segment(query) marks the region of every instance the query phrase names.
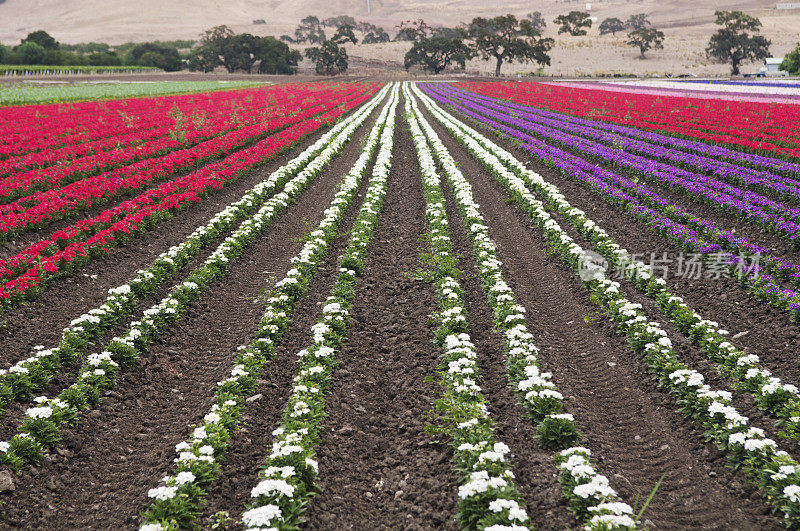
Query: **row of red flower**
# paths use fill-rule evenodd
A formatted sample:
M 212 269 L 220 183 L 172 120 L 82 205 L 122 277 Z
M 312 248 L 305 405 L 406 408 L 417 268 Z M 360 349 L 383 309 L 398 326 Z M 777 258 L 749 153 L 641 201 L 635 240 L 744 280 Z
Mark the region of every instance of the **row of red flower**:
M 315 105 L 313 95 L 302 100 L 303 111 L 297 112 L 299 106 L 293 103 L 274 109 L 275 118 L 264 118 L 255 124 L 224 133 L 224 125 L 208 128 L 213 138 L 187 149 L 172 151 L 161 157 L 148 159 L 59 188 L 37 193 L 7 205 L 0 205 L 0 242 L 27 229 L 37 228 L 56 220 L 68 217 L 81 209 L 88 208 L 97 203 L 109 200 L 120 194 L 130 194 L 154 182 L 162 181 L 176 174 L 234 151 L 277 130 L 315 115 L 324 110 L 326 99 Z M 349 98 L 356 89 L 352 89 L 340 97 Z
M 38 242 L 28 249 L 36 250 L 38 261 L 18 277 L 6 281 L 0 289 L 0 309 L 4 309 L 36 293 L 47 281 L 60 274 L 73 270 L 93 256 L 105 254 L 110 246 L 122 244 L 135 234 L 148 229 L 178 210 L 200 201 L 202 197 L 222 187 L 228 182 L 244 174 L 307 134 L 315 131 L 366 100 L 378 90 L 379 85 L 356 85 L 361 91 L 356 95 L 350 94 L 351 99 L 342 96 L 342 90 L 330 92 L 324 114 L 300 121 L 251 147 L 235 153 L 216 163 L 207 165 L 188 175 L 164 184 L 91 219 L 83 221 L 53 235 L 50 239 Z M 0 277 L 9 277 L 12 272 L 6 265 L 0 264 Z M 59 245 L 59 239 L 72 241 L 62 249 Z
M 513 101 L 568 114 L 676 134 L 702 140 L 738 146 L 748 149 L 800 158 L 800 105 L 750 102 L 733 102 L 711 99 L 696 99 L 684 97 L 614 92 L 595 88 L 562 87 L 555 84 L 520 82 L 477 82 L 473 83 L 459 83 L 460 87 L 480 94 Z
M 0 198 L 11 199 L 22 196 L 18 201 L 0 206 L 0 212 L 3 216 L 0 231 L 12 230 L 28 223 L 38 223 L 47 218 L 41 217 L 37 219 L 37 215 L 46 214 L 52 209 L 43 203 L 67 198 L 82 199 L 101 196 L 92 193 L 90 189 L 99 186 L 107 186 L 107 181 L 154 169 L 160 165 L 175 166 L 172 161 L 181 160 L 183 164 L 195 156 L 192 152 L 198 150 L 208 152 L 210 145 L 197 146 L 198 142 L 207 141 L 228 132 L 297 111 L 298 103 L 285 103 L 278 105 L 254 102 L 252 109 L 240 115 L 234 116 L 216 111 L 220 115 L 216 121 L 209 120 L 196 129 L 183 136 L 179 141 L 171 137 L 163 137 L 145 144 L 98 154 L 77 160 L 66 166 L 56 166 L 19 173 L 0 181 Z M 303 99 L 313 99 L 319 88 L 303 91 Z M 20 223 L 13 216 L 9 218 L 13 213 L 22 214 L 27 221 Z M 185 152 L 169 153 L 186 146 L 195 146 Z M 274 89 L 275 95 L 280 96 L 285 89 Z M 116 169 L 97 175 L 98 171 Z M 170 130 L 164 130 L 163 134 L 169 134 Z M 144 159 L 143 163 L 133 164 Z M 286 101 L 279 97 L 277 101 Z M 53 188 L 60 184 L 62 188 Z
M 3 119 L 0 125 L 0 160 L 7 161 L 17 170 L 27 168 L 40 162 L 36 157 L 26 162 L 25 156 L 44 150 L 50 151 L 65 148 L 64 157 L 79 156 L 116 147 L 93 143 L 133 132 L 166 126 L 175 121 L 174 116 L 178 114 L 187 117 L 201 117 L 211 109 L 225 110 L 229 115 L 250 106 L 253 100 L 261 100 L 265 97 L 274 101 L 279 99 L 268 95 L 275 89 L 271 86 L 218 92 L 89 102 L 12 107 L 3 107 Z M 14 165 L 14 157 L 21 157 L 19 168 Z M 47 163 L 48 159 L 44 158 L 41 162 Z
M 219 102 L 205 97 L 184 101 L 166 110 L 163 104 L 155 105 L 135 119 L 126 115 L 124 127 L 118 124 L 104 125 L 108 113 L 99 114 L 94 120 L 92 135 L 106 135 L 98 139 L 54 147 L 48 147 L 0 160 L 0 175 L 18 175 L 23 172 L 35 172 L 51 169 L 55 166 L 67 172 L 74 167 L 90 168 L 98 156 L 108 156 L 112 153 L 129 148 L 142 148 L 143 143 L 169 136 L 183 135 L 185 143 L 191 136 L 199 134 L 210 123 L 216 123 L 224 119 L 234 122 L 241 121 L 243 103 L 247 101 L 245 115 L 252 115 L 260 108 L 272 106 L 281 101 L 279 85 L 263 88 L 263 93 L 253 97 L 252 91 L 231 91 L 240 99 Z M 50 125 L 53 130 L 63 129 L 63 123 L 57 119 L 52 119 Z M 55 142 L 61 144 L 66 137 L 60 136 Z M 41 139 L 37 137 L 35 145 L 40 145 Z M 233 112 L 239 110 L 239 115 Z

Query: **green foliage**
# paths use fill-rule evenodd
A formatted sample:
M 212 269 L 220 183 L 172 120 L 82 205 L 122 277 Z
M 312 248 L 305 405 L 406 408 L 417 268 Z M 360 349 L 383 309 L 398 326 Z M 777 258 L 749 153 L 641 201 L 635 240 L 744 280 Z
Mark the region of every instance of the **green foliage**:
M 535 28 L 530 20 L 525 19 L 518 21 L 514 15 L 510 14 L 489 19 L 478 17 L 473 19 L 466 28 L 466 34 L 474 43 L 474 51 L 484 60 L 491 58 L 496 60 L 495 76 L 499 76 L 502 63 L 511 61 L 526 62 L 534 61 L 541 65 L 550 65 L 550 58 L 548 54 L 554 43 L 553 39 L 541 37 L 539 31 Z
M 644 28 L 651 23 L 647 19 L 647 15 L 643 13 L 639 13 L 630 16 L 626 24 L 628 28 L 635 30 L 638 29 Z
M 155 67 L 168 71 L 177 71 L 182 69 L 182 61 L 176 48 L 164 45 L 153 43 L 145 43 L 134 46 L 126 55 L 126 63 L 130 65 Z
M 612 16 L 611 18 L 607 18 L 602 21 L 599 27 L 599 31 L 601 35 L 611 34 L 615 36 L 616 32 L 623 31 L 626 27 L 625 23 L 621 20 Z
M 393 41 L 416 41 L 428 37 L 432 29 L 421 19 L 412 21 L 410 20 L 401 22 L 396 28 L 398 28 L 398 32 Z
M 316 16 L 308 16 L 303 19 L 295 30 L 295 42 L 299 43 L 308 42 L 312 44 L 320 44 L 326 42 L 326 36 L 319 20 Z
M 573 36 L 580 36 L 588 34 L 585 28 L 589 29 L 592 25 L 592 22 L 588 13 L 580 11 L 571 11 L 565 15 L 559 15 L 553 22 L 559 26 L 558 34 L 567 33 Z
M 336 75 L 346 72 L 348 65 L 348 56 L 346 50 L 333 41 L 326 41 L 319 47 L 314 47 L 306 49 L 305 56 L 315 63 L 315 70 L 318 75 Z
M 769 47 L 772 43 L 763 36 L 753 34 L 760 31 L 761 23 L 759 19 L 746 14 L 741 11 L 715 11 L 716 23 L 723 27 L 713 34 L 706 49 L 707 56 L 732 64 L 732 75 L 739 75 L 739 67 L 742 62 L 762 60 L 769 56 Z
M 628 40 L 625 42 L 632 47 L 638 47 L 640 51 L 640 56 L 643 60 L 645 57 L 645 52 L 650 49 L 663 49 L 664 33 L 654 28 L 644 28 L 644 27 L 632 31 L 628 33 Z
M 800 75 L 800 43 L 798 43 L 795 48 L 795 49 L 785 56 L 784 61 L 780 64 L 780 69 L 786 71 L 790 74 L 795 75 Z M 1 57 L 1 51 L 0 54 Z
M 218 66 L 222 66 L 230 73 L 237 71 L 250 72 L 259 60 L 258 72 L 266 74 L 294 74 L 298 63 L 302 58 L 299 52 L 291 50 L 286 44 L 273 37 L 257 37 L 247 33 L 236 34 L 225 25 L 209 29 L 202 35 L 199 46 L 191 51 L 188 61 L 189 70 L 212 71 Z
M 386 31 L 381 28 L 376 29 L 365 34 L 362 40 L 362 44 L 368 44 L 388 42 L 390 41 L 389 35 Z
M 339 16 L 327 18 L 321 22 L 322 26 L 340 28 L 345 25 L 349 25 L 353 27 L 357 27 L 357 23 L 352 16 L 344 15 L 339 15 Z
M 17 47 L 15 51 L 24 63 L 34 65 L 45 64 L 45 48 L 34 42 L 26 42 Z
M 331 39 L 334 42 L 338 44 L 344 44 L 347 42 L 352 42 L 353 44 L 357 44 L 358 40 L 355 35 L 354 30 L 354 25 L 344 24 L 339 26 L 337 30 Z
M 404 64 L 407 71 L 411 66 L 418 65 L 426 72 L 437 74 L 446 69 L 451 62 L 457 64 L 463 70 L 465 66 L 465 62 L 474 56 L 474 51 L 460 39 L 437 37 L 425 38 L 415 42 L 412 47 L 405 55 Z
M 302 56 L 299 51 L 290 49 L 287 44 L 279 41 L 273 37 L 261 37 L 261 41 L 257 56 L 261 61 L 258 70 L 259 73 L 266 74 L 296 74 L 298 62 L 302 60 Z
M 21 44 L 30 43 L 35 43 L 45 49 L 51 49 L 55 50 L 59 49 L 59 43 L 51 36 L 43 30 L 38 30 L 28 34 L 26 38 L 22 39 Z
M 539 11 L 534 12 L 530 13 L 526 16 L 531 22 L 532 25 L 535 29 L 540 31 L 545 28 L 547 24 L 545 19 Z

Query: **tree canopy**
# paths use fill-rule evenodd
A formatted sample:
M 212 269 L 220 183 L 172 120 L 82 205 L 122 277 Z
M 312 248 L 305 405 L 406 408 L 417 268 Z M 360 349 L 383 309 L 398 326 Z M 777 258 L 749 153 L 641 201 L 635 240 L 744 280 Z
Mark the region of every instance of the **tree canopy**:
M 651 49 L 663 49 L 664 33 L 654 28 L 650 28 L 642 27 L 643 28 L 636 29 L 628 33 L 628 39 L 626 43 L 631 46 L 640 48 L 640 56 L 643 60 L 645 57 L 645 52 Z
M 795 75 L 800 75 L 800 43 L 798 43 L 795 48 L 795 49 L 785 56 L 784 61 L 780 64 L 780 69 L 786 71 L 790 74 Z
M 272 37 L 257 37 L 247 33 L 236 34 L 226 26 L 218 26 L 205 31 L 201 38 L 199 46 L 193 49 L 188 62 L 190 70 L 212 71 L 218 66 L 222 66 L 229 72 L 241 71 L 250 72 L 260 62 L 258 69 L 259 73 L 272 74 L 295 74 L 298 62 L 302 59 L 302 55 L 297 51 L 289 49 L 288 45 Z
M 28 34 L 21 42 L 21 44 L 30 43 L 35 43 L 45 49 L 52 49 L 54 50 L 59 48 L 59 43 L 53 37 L 43 30 L 38 30 Z
M 315 63 L 315 70 L 317 74 L 324 75 L 335 75 L 346 72 L 348 65 L 348 56 L 344 47 L 340 47 L 335 41 L 328 40 L 318 47 L 307 48 L 305 52 L 306 57 Z
M 449 64 L 456 63 L 463 71 L 466 61 L 474 56 L 474 51 L 459 38 L 431 37 L 414 42 L 413 47 L 405 54 L 404 65 L 407 70 L 414 65 L 418 65 L 425 71 L 433 74 L 437 74 L 446 69 Z
M 531 22 L 532 25 L 535 29 L 540 31 L 545 28 L 547 24 L 545 19 L 539 11 L 534 12 L 530 13 L 526 16 Z
M 182 69 L 183 64 L 177 49 L 168 46 L 155 43 L 145 43 L 134 46 L 126 56 L 126 63 L 130 65 L 149 66 L 160 68 L 166 71 L 177 71 Z
M 559 26 L 558 34 L 567 33 L 573 36 L 579 36 L 587 34 L 586 28 L 590 28 L 592 26 L 592 22 L 588 13 L 580 11 L 571 11 L 565 15 L 559 15 L 553 22 Z
M 645 13 L 638 13 L 630 16 L 627 22 L 627 27 L 634 30 L 643 28 L 650 24 Z
M 349 24 L 342 24 L 337 30 L 331 39 L 334 42 L 338 44 L 343 44 L 347 42 L 352 42 L 353 44 L 357 44 L 358 40 L 355 35 L 354 30 L 354 26 Z
M 300 21 L 300 23 L 295 30 L 295 41 L 298 43 L 309 42 L 312 44 L 319 44 L 326 41 L 326 36 L 319 19 L 315 16 L 308 16 Z
M 473 41 L 475 53 L 485 60 L 491 58 L 496 60 L 495 76 L 499 76 L 502 64 L 510 61 L 527 62 L 534 61 L 540 65 L 550 65 L 550 58 L 548 54 L 554 43 L 553 39 L 541 37 L 539 31 L 534 28 L 530 20 L 524 19 L 520 21 L 512 14 L 489 19 L 477 17 L 470 22 L 466 29 L 467 37 Z
M 723 27 L 713 34 L 706 49 L 706 53 L 711 57 L 731 64 L 732 70 L 732 75 L 739 75 L 741 63 L 748 61 L 757 61 L 769 57 L 769 49 L 771 42 L 761 35 L 754 35 L 760 31 L 761 23 L 759 19 L 746 14 L 741 11 L 715 11 L 716 23 Z
M 626 27 L 625 23 L 621 20 L 617 18 L 607 18 L 602 21 L 598 28 L 601 35 L 611 34 L 615 36 L 616 32 L 623 31 Z
M 421 19 L 412 21 L 410 20 L 401 22 L 396 28 L 398 28 L 398 32 L 394 39 L 396 41 L 416 41 L 428 37 L 432 29 Z

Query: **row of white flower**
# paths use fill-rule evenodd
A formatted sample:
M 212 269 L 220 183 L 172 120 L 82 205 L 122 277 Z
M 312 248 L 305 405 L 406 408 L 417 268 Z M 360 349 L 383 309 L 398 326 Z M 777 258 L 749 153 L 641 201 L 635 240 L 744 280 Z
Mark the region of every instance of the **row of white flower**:
M 733 379 L 736 390 L 753 394 L 758 407 L 767 413 L 782 420 L 784 434 L 796 440 L 800 439 L 800 391 L 796 385 L 785 383 L 761 366 L 759 355 L 746 353 L 733 344 L 728 331 L 720 328 L 719 323 L 704 318 L 681 298 L 672 294 L 668 289 L 665 280 L 654 276 L 651 267 L 638 260 L 613 240 L 610 235 L 581 210 L 572 206 L 558 188 L 527 168 L 507 151 L 493 143 L 484 136 L 474 138 L 460 128 L 465 147 L 484 164 L 526 212 L 530 207 L 517 192 L 520 182 L 508 180 L 511 173 L 522 179 L 526 189 L 541 193 L 544 205 L 558 212 L 593 245 L 594 249 L 616 270 L 626 272 L 626 276 L 640 291 L 654 300 L 659 308 L 678 330 L 704 350 L 722 375 Z
M 145 511 L 145 523 L 141 529 L 152 531 L 167 529 L 192 527 L 197 513 L 202 505 L 206 489 L 216 477 L 219 470 L 217 463 L 227 452 L 232 434 L 238 427 L 247 399 L 255 390 L 255 382 L 265 365 L 273 355 L 281 338 L 289 324 L 295 305 L 307 290 L 320 262 L 324 259 L 329 244 L 335 238 L 344 214 L 355 197 L 368 164 L 381 138 L 381 131 L 388 131 L 387 120 L 393 111 L 396 94 L 394 90 L 372 129 L 357 161 L 349 173 L 345 175 L 339 188 L 317 229 L 311 233 L 303 248 L 292 260 L 292 267 L 281 281 L 277 282 L 257 331 L 255 340 L 247 347 L 240 347 L 230 377 L 218 383 L 216 402 L 200 427 L 192 427 L 190 438 L 176 446 L 177 473 L 162 479 L 162 485 L 149 491 L 148 496 L 154 500 Z M 327 316 L 336 313 L 330 304 L 323 309 Z
M 317 491 L 316 480 L 318 469 L 315 450 L 320 437 L 321 423 L 325 415 L 325 396 L 329 387 L 333 371 L 337 365 L 336 355 L 347 337 L 350 310 L 355 293 L 357 278 L 363 272 L 367 246 L 371 240 L 383 207 L 391 165 L 396 111 L 399 95 L 399 85 L 394 85 L 375 163 L 366 196 L 355 223 L 347 249 L 339 262 L 339 273 L 322 310 L 322 317 L 311 327 L 313 344 L 297 353 L 300 370 L 294 381 L 292 391 L 283 414 L 282 424 L 273 433 L 274 438 L 271 451 L 258 475 L 258 482 L 251 492 L 253 502 L 241 517 L 245 528 L 251 530 L 274 529 L 295 529 L 299 524 L 310 496 Z M 366 161 L 351 170 L 350 178 L 357 179 L 366 171 Z
M 530 519 L 524 508 L 524 501 L 514 483 L 514 475 L 507 457 L 509 447 L 494 437 L 494 424 L 489 414 L 486 400 L 481 391 L 476 349 L 470 338 L 463 290 L 458 280 L 459 274 L 449 232 L 445 202 L 434 158 L 420 124 L 421 117 L 413 106 L 410 92 L 406 83 L 404 87 L 405 109 L 421 170 L 426 208 L 426 218 L 429 229 L 431 253 L 434 263 L 433 277 L 436 284 L 440 310 L 436 315 L 437 327 L 435 334 L 438 342 L 444 350 L 439 374 L 445 391 L 437 406 L 444 422 L 442 428 L 451 439 L 455 452 L 455 469 L 461 474 L 461 484 L 458 489 L 459 523 L 465 529 L 509 530 L 530 528 Z
M 800 465 L 784 451 L 779 450 L 775 442 L 765 436 L 763 430 L 749 426 L 747 417 L 742 416 L 731 404 L 731 393 L 712 389 L 704 381 L 703 375 L 689 368 L 678 360 L 672 348 L 672 342 L 658 323 L 649 321 L 641 306 L 630 302 L 620 290 L 620 285 L 606 277 L 604 268 L 594 263 L 590 254 L 574 241 L 549 214 L 542 203 L 535 198 L 520 178 L 507 170 L 498 168 L 498 174 L 502 175 L 513 191 L 513 197 L 519 200 L 535 222 L 544 232 L 548 245 L 558 251 L 566 264 L 575 271 L 583 270 L 582 278 L 584 287 L 592 293 L 621 331 L 626 334 L 631 348 L 643 357 L 649 370 L 676 396 L 684 412 L 701 423 L 709 437 L 726 451 L 735 467 L 744 469 L 751 479 L 762 488 L 768 501 L 785 514 L 787 525 L 794 528 L 800 527 Z M 437 109 L 437 118 L 459 137 L 482 138 L 481 134 L 461 124 L 456 125 L 452 117 Z M 492 160 L 493 154 L 484 148 L 477 157 L 482 160 Z M 491 147 L 494 153 L 501 153 L 500 149 L 484 138 L 480 142 Z
M 569 457 L 558 464 L 562 471 L 561 480 L 571 508 L 580 520 L 586 522 L 588 529 L 630 529 L 636 526 L 630 506 L 619 501 L 607 478 L 596 471 L 590 464 L 588 450 L 581 448 L 568 448 L 579 440 L 580 436 L 571 414 L 563 412 L 563 398 L 551 380 L 551 373 L 542 371 L 533 337 L 525 325 L 525 308 L 516 302 L 513 291 L 505 281 L 494 242 L 490 238 L 487 226 L 473 197 L 470 185 L 432 127 L 420 115 L 422 125 L 454 194 L 455 199 L 473 246 L 474 253 L 489 305 L 492 309 L 496 325 L 503 337 L 505 347 L 509 380 L 528 411 L 538 424 L 539 445 L 550 449 L 567 451 L 562 456 Z M 578 459 L 582 460 L 580 468 L 571 466 Z M 415 87 L 415 93 L 420 97 L 421 91 Z
M 143 312 L 141 320 L 132 322 L 126 334 L 112 339 L 103 353 L 89 355 L 81 364 L 77 381 L 52 399 L 41 397 L 36 399 L 38 406 L 30 409 L 16 436 L 9 441 L 0 444 L 0 463 L 15 467 L 38 462 L 46 448 L 51 448 L 58 442 L 61 424 L 74 419 L 79 411 L 99 402 L 102 392 L 114 385 L 120 369 L 135 363 L 141 352 L 145 352 L 151 342 L 215 281 L 224 276 L 231 262 L 239 258 L 246 247 L 253 242 L 256 236 L 268 228 L 276 217 L 293 201 L 324 168 L 329 158 L 321 155 L 313 160 L 296 176 L 287 183 L 283 191 L 274 196 L 224 240 L 202 265 L 194 269 L 185 280 L 171 289 L 168 295 L 159 302 Z M 348 123 L 322 153 L 336 154 L 380 101 L 372 99 L 365 113 L 357 113 L 358 118 Z M 387 91 L 382 91 L 377 97 L 382 98 Z
M 386 87 L 357 112 L 339 123 L 296 157 L 275 171 L 265 180 L 257 184 L 236 201 L 217 213 L 205 224 L 197 228 L 182 242 L 172 247 L 157 257 L 150 266 L 137 272 L 136 276 L 127 283 L 109 290 L 107 298 L 101 305 L 74 319 L 63 329 L 61 340 L 57 346 L 46 349 L 44 345 L 36 346 L 32 354 L 7 369 L 0 369 L 0 411 L 12 401 L 25 399 L 46 386 L 61 365 L 73 365 L 85 353 L 89 344 L 130 314 L 137 302 L 151 294 L 215 240 L 218 236 L 231 228 L 237 222 L 249 216 L 267 199 L 273 195 L 312 160 L 327 164 L 340 150 L 350 136 L 348 132 L 359 126 L 386 95 Z

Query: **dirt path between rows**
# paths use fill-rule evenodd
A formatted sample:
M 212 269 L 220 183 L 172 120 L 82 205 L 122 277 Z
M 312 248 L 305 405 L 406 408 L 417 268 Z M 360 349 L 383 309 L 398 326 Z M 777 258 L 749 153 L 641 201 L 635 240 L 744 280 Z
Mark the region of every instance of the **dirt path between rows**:
M 457 482 L 451 466 L 452 452 L 444 441 L 436 444 L 423 428 L 431 421 L 425 416 L 440 391 L 439 384 L 424 379 L 434 374 L 439 362 L 439 350 L 432 342 L 432 331 L 427 324 L 428 318 L 438 308 L 434 286 L 403 276 L 420 266 L 418 237 L 427 231 L 419 168 L 407 124 L 399 110 L 391 172 L 384 209 L 368 252 L 365 273 L 359 280 L 352 311 L 349 338 L 338 358 L 341 364 L 334 375 L 318 452 L 321 493 L 310 501 L 307 528 L 312 529 L 455 529 Z
M 210 408 L 215 383 L 228 375 L 237 346 L 250 341 L 263 311 L 259 297 L 269 275 L 282 277 L 289 267 L 289 260 L 303 245 L 297 238 L 319 222 L 341 179 L 355 161 L 361 149 L 361 138 L 371 124 L 367 122 L 356 134 L 326 171 L 316 179 L 289 210 L 276 221 L 272 229 L 258 238 L 222 280 L 206 292 L 142 359 L 139 365 L 124 374 L 112 395 L 104 400 L 101 406 L 82 416 L 74 429 L 66 433 L 59 452 L 47 458 L 43 464 L 16 475 L 16 492 L 4 496 L 0 527 L 112 529 L 135 527 L 139 522 L 139 512 L 147 501 L 146 492 L 173 469 L 174 446 L 187 436 L 188 424 L 197 422 Z
M 481 206 L 509 282 L 521 303 L 527 308 L 526 321 L 541 350 L 541 359 L 545 369 L 553 372 L 556 385 L 564 395 L 567 410 L 574 414 L 584 437 L 582 443 L 594 451 L 600 469 L 627 502 L 634 506 L 637 497 L 646 497 L 663 474 L 663 483 L 645 514 L 655 528 L 762 529 L 783 527 L 780 517 L 772 516 L 757 491 L 727 469 L 726 462 L 712 445 L 705 443 L 701 433 L 675 411 L 674 401 L 665 393 L 660 392 L 645 371 L 643 365 L 605 319 L 587 322 L 584 317 L 593 315 L 597 309 L 582 290 L 574 273 L 563 266 L 558 258 L 546 256 L 542 234 L 519 215 L 519 211 L 507 204 L 491 176 L 437 123 L 436 129 L 464 173 L 472 183 L 475 199 Z
M 747 352 L 759 355 L 763 366 L 788 383 L 800 384 L 800 366 L 797 362 L 797 345 L 800 341 L 800 325 L 791 322 L 786 314 L 755 300 L 731 278 L 694 278 L 690 275 L 679 275 L 677 260 L 682 251 L 648 226 L 641 224 L 630 214 L 613 207 L 591 191 L 565 175 L 548 167 L 525 150 L 516 147 L 506 140 L 492 135 L 491 139 L 512 153 L 530 169 L 537 172 L 561 191 L 572 205 L 584 211 L 618 243 L 647 264 L 651 264 L 651 252 L 657 260 L 666 253 L 671 260 L 667 279 L 670 292 L 681 297 L 705 318 L 719 322 L 720 326 L 729 331 L 733 342 Z M 705 267 L 699 274 L 704 277 L 708 271 Z

